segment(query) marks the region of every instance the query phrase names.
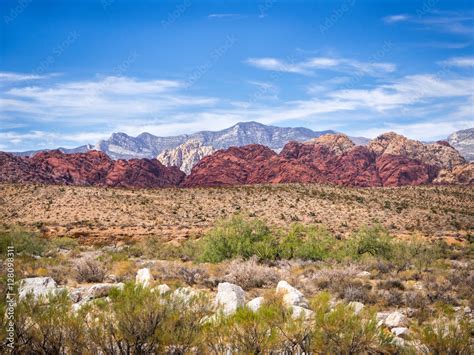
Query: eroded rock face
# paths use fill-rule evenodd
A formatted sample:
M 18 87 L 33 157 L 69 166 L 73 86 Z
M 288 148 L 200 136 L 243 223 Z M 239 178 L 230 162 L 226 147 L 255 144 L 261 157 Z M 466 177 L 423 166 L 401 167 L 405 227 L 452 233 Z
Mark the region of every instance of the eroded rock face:
M 437 177 L 434 181 L 434 183 L 445 184 L 451 184 L 474 185 L 474 163 L 467 164 L 454 167 L 452 170 L 444 169 L 440 171 Z
M 203 145 L 199 140 L 190 140 L 173 149 L 169 149 L 164 151 L 157 156 L 157 160 L 167 167 L 176 166 L 187 175 L 189 175 L 193 167 L 204 157 L 210 155 L 217 150 L 211 146 Z
M 179 185 L 185 176 L 177 167 L 166 167 L 156 160 L 142 159 L 135 159 L 127 161 L 122 160 L 114 161 L 104 153 L 96 151 L 90 151 L 86 153 L 68 154 L 56 150 L 39 153 L 32 157 L 16 157 L 7 153 L 0 153 L 0 182 L 57 184 L 72 185 L 138 187 L 169 187 Z
M 263 146 L 253 145 L 219 151 L 205 158 L 196 165 L 184 182 L 184 186 L 213 186 L 243 184 L 278 183 L 320 183 L 362 187 L 417 185 L 436 183 L 472 183 L 471 170 L 467 168 L 464 160 L 455 149 L 445 142 L 426 144 L 408 139 L 394 133 L 388 133 L 376 138 L 366 146 L 355 146 L 346 135 L 327 135 L 305 143 L 289 142 L 278 155 Z M 444 178 L 437 181 L 440 171 L 445 171 Z
M 378 136 L 368 144 L 368 148 L 378 156 L 385 155 L 405 157 L 413 160 L 417 160 L 425 164 L 434 166 L 439 168 L 450 169 L 456 166 L 464 164 L 465 160 L 455 149 L 445 142 L 439 142 L 431 144 L 424 144 L 418 141 L 412 140 L 392 132 Z

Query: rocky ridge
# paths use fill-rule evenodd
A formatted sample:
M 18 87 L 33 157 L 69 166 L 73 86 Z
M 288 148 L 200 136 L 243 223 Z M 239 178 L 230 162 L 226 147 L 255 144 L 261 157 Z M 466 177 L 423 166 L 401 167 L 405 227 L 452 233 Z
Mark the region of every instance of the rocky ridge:
M 11 154 L 0 152 L 0 182 L 21 183 L 30 183 L 97 186 L 142 187 L 170 187 L 179 185 L 185 176 L 177 167 L 166 167 L 156 160 L 144 159 L 120 160 L 114 161 L 103 152 L 91 151 L 84 153 L 66 154 L 57 150 L 38 153 L 31 158 L 25 157 L 18 157 Z

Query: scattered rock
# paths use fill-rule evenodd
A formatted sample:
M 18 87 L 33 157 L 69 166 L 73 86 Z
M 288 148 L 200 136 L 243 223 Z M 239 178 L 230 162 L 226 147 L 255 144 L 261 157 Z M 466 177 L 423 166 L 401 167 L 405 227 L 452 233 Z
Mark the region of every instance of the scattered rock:
M 32 293 L 34 298 L 42 297 L 46 296 L 50 293 L 56 293 L 63 289 L 62 288 L 58 288 L 56 282 L 50 277 L 37 277 L 33 278 L 28 278 L 20 280 L 19 297 L 20 299 L 25 298 L 27 294 Z
M 302 318 L 306 319 L 306 320 L 311 318 L 313 316 L 314 312 L 308 309 L 298 306 L 292 306 L 292 318 L 297 319 Z
M 366 271 L 363 271 L 359 273 L 356 276 L 356 277 L 361 278 L 369 278 L 371 276 L 370 272 Z
M 365 306 L 363 303 L 359 302 L 350 302 L 348 305 L 352 308 L 355 314 L 358 315 L 362 310 Z
M 308 303 L 306 299 L 302 293 L 298 290 L 285 281 L 280 281 L 276 288 L 277 293 L 283 294 L 283 302 L 288 306 L 299 306 L 304 308 L 308 308 Z
M 150 286 L 150 282 L 153 281 L 153 276 L 152 276 L 149 268 L 142 268 L 137 271 L 136 278 L 136 282 L 137 284 L 141 284 L 144 287 L 148 287 Z
M 390 328 L 394 328 L 403 326 L 406 322 L 406 316 L 403 314 L 397 311 L 388 314 L 383 323 L 388 327 Z
M 219 284 L 215 302 L 217 306 L 221 306 L 223 310 L 224 314 L 228 315 L 234 313 L 237 308 L 244 306 L 245 294 L 244 290 L 240 286 L 226 282 Z
M 255 312 L 260 308 L 264 301 L 264 297 L 256 297 L 247 303 L 246 306 L 250 309 Z
M 116 288 L 120 289 L 124 287 L 123 283 L 112 284 L 108 283 L 102 283 L 98 284 L 95 284 L 88 289 L 83 298 L 86 300 L 88 300 L 105 297 L 109 295 L 110 291 L 115 288 Z
M 183 301 L 186 302 L 190 301 L 190 300 L 198 295 L 198 293 L 193 289 L 189 287 L 180 287 L 173 292 L 173 297 L 174 297 Z
M 395 336 L 404 338 L 403 337 L 408 335 L 409 333 L 409 329 L 405 327 L 394 327 L 396 328 L 392 328 L 391 331 Z
M 168 285 L 164 284 L 163 284 L 156 286 L 154 289 L 161 295 L 165 294 L 171 291 L 171 289 Z

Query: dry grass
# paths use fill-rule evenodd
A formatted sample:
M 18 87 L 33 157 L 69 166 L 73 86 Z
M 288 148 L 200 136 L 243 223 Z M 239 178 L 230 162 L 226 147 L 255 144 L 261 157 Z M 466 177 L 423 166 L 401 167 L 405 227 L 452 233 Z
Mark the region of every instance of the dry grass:
M 46 235 L 75 237 L 87 242 L 107 242 L 145 236 L 156 236 L 164 240 L 180 241 L 191 236 L 199 236 L 218 220 L 234 214 L 241 214 L 259 218 L 271 225 L 284 226 L 296 221 L 306 224 L 322 224 L 335 234 L 345 236 L 362 225 L 381 223 L 393 234 L 403 236 L 418 232 L 422 235 L 454 239 L 474 228 L 474 190 L 469 187 L 417 187 L 360 189 L 314 185 L 268 185 L 225 188 L 167 189 L 145 189 L 135 190 L 89 187 L 20 185 L 0 184 L 0 220 L 5 224 L 17 224 L 42 231 Z

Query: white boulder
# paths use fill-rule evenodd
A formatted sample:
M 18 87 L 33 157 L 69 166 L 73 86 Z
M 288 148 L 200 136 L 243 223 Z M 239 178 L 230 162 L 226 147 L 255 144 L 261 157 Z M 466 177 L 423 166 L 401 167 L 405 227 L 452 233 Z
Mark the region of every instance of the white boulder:
M 387 327 L 392 328 L 400 327 L 406 324 L 406 316 L 403 314 L 397 311 L 390 313 L 385 319 L 383 323 L 387 326 Z
M 55 294 L 63 289 L 58 288 L 56 282 L 50 277 L 36 277 L 34 278 L 27 278 L 20 281 L 19 294 L 19 298 L 23 299 L 27 294 L 32 293 L 34 298 L 36 299 L 40 297 L 44 297 L 51 293 Z
M 402 337 L 402 338 L 407 335 L 408 335 L 409 331 L 409 329 L 405 327 L 394 327 L 396 328 L 392 328 L 391 331 L 396 337 Z
M 144 287 L 149 287 L 151 282 L 152 280 L 153 282 L 153 278 L 152 276 L 149 268 L 142 268 L 137 271 L 136 278 L 136 282 L 137 284 L 141 284 Z
M 313 316 L 314 312 L 308 309 L 298 306 L 292 306 L 292 317 L 293 319 L 297 319 L 302 318 L 306 320 L 311 318 Z
M 251 300 L 252 301 L 247 302 L 246 306 L 254 312 L 256 312 L 262 305 L 264 301 L 264 297 L 257 297 Z
M 245 303 L 245 293 L 243 289 L 239 286 L 228 282 L 218 283 L 218 290 L 215 301 L 216 306 L 221 307 L 225 315 L 229 315 L 235 312 L 239 307 L 243 307 Z
M 358 315 L 362 310 L 365 307 L 363 303 L 354 301 L 348 304 L 353 310 L 356 315 Z
M 171 291 L 171 289 L 168 285 L 164 284 L 162 284 L 157 286 L 153 289 L 155 290 L 161 295 L 163 295 Z
M 277 285 L 276 289 L 277 293 L 283 294 L 283 301 L 288 307 L 295 306 L 306 308 L 308 307 L 308 302 L 302 293 L 298 290 L 285 281 L 280 281 Z

